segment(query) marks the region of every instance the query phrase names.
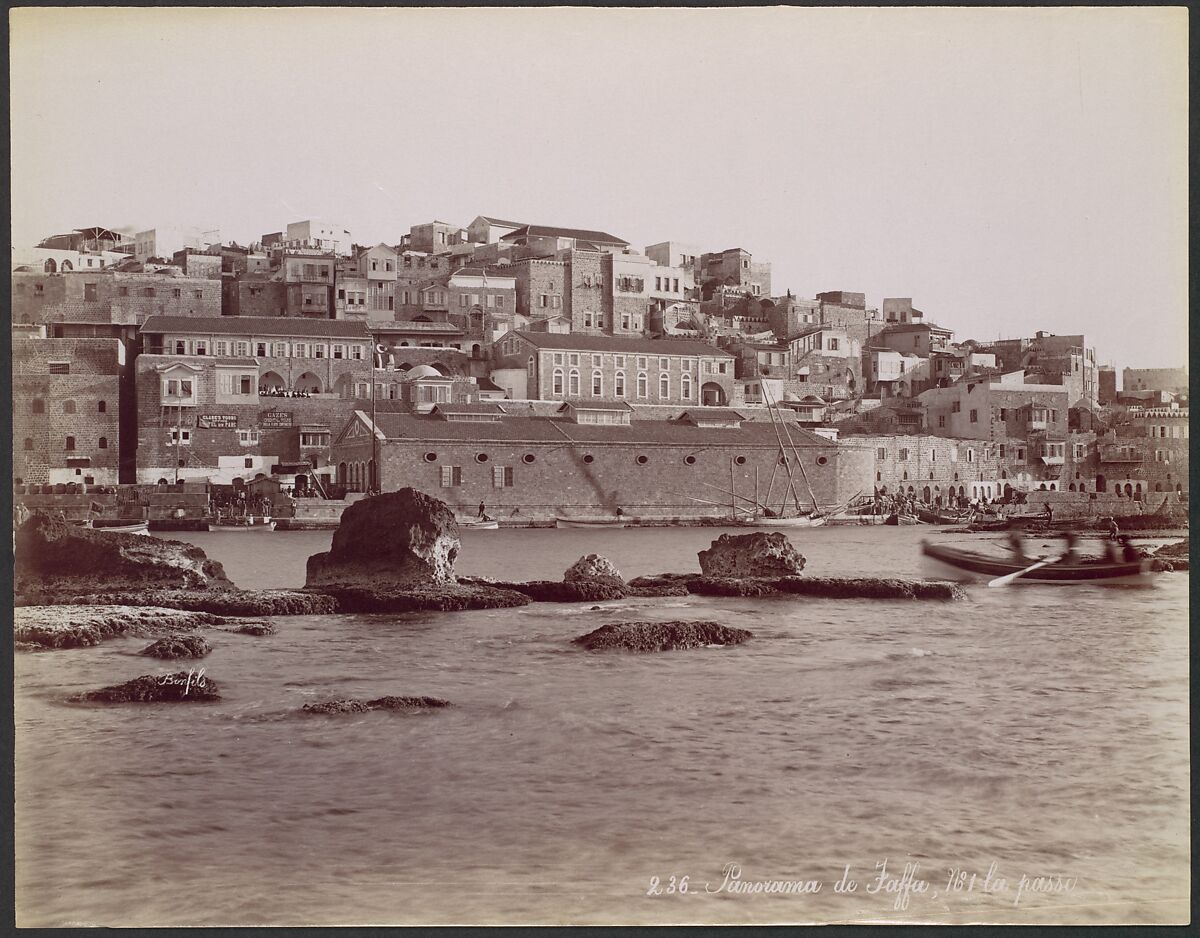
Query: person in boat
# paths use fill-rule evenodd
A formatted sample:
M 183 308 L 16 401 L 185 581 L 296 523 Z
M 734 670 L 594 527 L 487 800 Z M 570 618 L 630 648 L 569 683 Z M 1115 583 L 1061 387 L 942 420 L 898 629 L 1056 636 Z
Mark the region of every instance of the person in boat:
M 1048 502 L 1044 504 L 1044 509 L 1045 519 L 1048 523 L 1053 521 L 1053 510 Z
M 1141 554 L 1132 544 L 1129 535 L 1122 535 L 1119 540 L 1121 547 L 1121 559 L 1125 562 L 1135 562 L 1141 559 Z
M 477 520 L 487 520 L 485 504 L 482 500 L 479 504 L 478 509 Z
M 1120 529 L 1114 517 L 1110 517 L 1108 529 L 1108 540 L 1115 541 L 1120 538 Z
M 1023 563 L 1028 559 L 1024 547 L 1024 542 L 1021 533 L 1015 530 L 1010 533 L 1008 540 L 1010 550 L 1012 551 L 1017 562 Z
M 1074 532 L 1068 531 L 1066 535 L 1066 547 L 1059 561 L 1065 564 L 1075 564 L 1080 562 L 1081 558 L 1078 553 L 1077 548 L 1077 538 Z
M 616 518 L 620 518 L 624 516 L 624 513 L 621 507 L 617 506 L 615 513 Z

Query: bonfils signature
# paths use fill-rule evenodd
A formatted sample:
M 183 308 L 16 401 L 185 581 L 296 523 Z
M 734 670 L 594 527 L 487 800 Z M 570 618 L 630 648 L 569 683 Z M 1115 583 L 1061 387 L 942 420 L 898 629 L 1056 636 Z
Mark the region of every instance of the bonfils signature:
M 170 674 L 162 675 L 159 679 L 159 685 L 184 685 L 183 695 L 187 696 L 192 688 L 202 689 L 206 687 L 205 669 L 201 668 L 197 671 L 190 668 L 186 675 L 178 674 Z

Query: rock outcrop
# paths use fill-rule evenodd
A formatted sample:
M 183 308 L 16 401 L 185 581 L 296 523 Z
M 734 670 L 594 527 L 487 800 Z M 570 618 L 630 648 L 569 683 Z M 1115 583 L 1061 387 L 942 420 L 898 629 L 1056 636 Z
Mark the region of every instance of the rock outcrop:
M 208 613 L 133 606 L 48 605 L 19 607 L 14 610 L 14 643 L 21 650 L 60 649 L 92 646 L 109 639 L 127 636 L 147 637 L 204 627 L 242 624 L 235 620 Z
M 378 710 L 385 710 L 394 712 L 415 713 L 452 706 L 448 701 L 440 698 L 425 696 L 385 696 L 371 700 L 349 699 L 338 699 L 303 705 L 301 709 L 305 713 L 323 714 L 363 713 Z
M 427 610 L 450 611 L 526 605 L 530 600 L 526 595 L 480 583 L 456 581 L 453 568 L 460 549 L 459 530 L 451 510 L 444 502 L 410 488 L 401 490 L 360 500 L 345 510 L 329 551 L 308 557 L 306 590 L 335 598 L 339 611 L 351 613 L 389 613 Z
M 452 511 L 444 502 L 411 488 L 365 498 L 352 504 L 344 511 L 328 552 L 311 555 L 308 560 L 306 587 L 344 589 L 365 588 L 390 590 L 455 585 L 454 567 L 460 548 L 459 529 Z
M 744 642 L 753 637 L 751 632 L 706 621 L 675 621 L 659 622 L 635 621 L 608 624 L 573 640 L 573 644 L 592 650 L 618 649 L 643 652 L 685 649 L 717 645 L 732 645 Z
M 20 604 L 57 601 L 59 596 L 97 593 L 97 584 L 103 584 L 104 592 L 117 592 L 165 589 L 196 591 L 233 590 L 220 563 L 208 559 L 203 550 L 192 545 L 158 538 L 88 529 L 35 515 L 18 527 L 15 536 L 15 570 L 14 591 Z
M 211 652 L 211 647 L 203 636 L 195 635 L 169 635 L 157 640 L 142 650 L 139 654 L 163 659 L 200 658 L 205 656 Z
M 592 553 L 582 557 L 566 570 L 563 578 L 564 582 L 575 582 L 591 580 L 598 578 L 614 580 L 624 582 L 620 572 L 611 561 L 597 554 Z
M 701 570 L 706 576 L 719 577 L 758 577 L 785 576 L 799 573 L 804 569 L 805 560 L 782 532 L 756 532 L 751 534 L 737 535 L 723 534 L 711 544 L 709 549 L 698 553 Z
M 220 696 L 216 682 L 206 676 L 203 669 L 199 671 L 185 671 L 160 675 L 144 675 L 123 683 L 76 695 L 69 699 L 76 702 L 117 703 L 140 702 L 156 702 L 189 703 L 219 700 Z
M 805 596 L 817 598 L 932 600 L 963 600 L 969 595 L 961 584 L 943 581 L 929 581 L 889 577 L 819 577 L 797 576 L 769 577 L 714 577 L 701 574 L 665 573 L 635 578 L 629 584 L 632 590 L 680 590 L 698 595 L 748 597 L 785 598 L 791 596 Z

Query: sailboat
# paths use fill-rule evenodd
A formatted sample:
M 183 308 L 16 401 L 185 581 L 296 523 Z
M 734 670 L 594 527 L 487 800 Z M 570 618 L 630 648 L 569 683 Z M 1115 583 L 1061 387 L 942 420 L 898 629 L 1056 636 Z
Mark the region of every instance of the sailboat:
M 771 401 L 769 393 L 764 385 L 764 400 L 779 444 L 780 460 L 787 472 L 788 482 L 778 513 L 771 512 L 765 505 L 763 514 L 755 518 L 751 523 L 756 526 L 807 528 L 823 526 L 828 522 L 828 514 L 821 510 L 809 480 L 797 447 L 792 439 L 785 420 L 779 412 L 777 403 Z M 813 506 L 808 511 L 801 509 L 791 469 L 791 459 L 784 448 L 783 437 L 786 437 L 800 471 Z M 790 490 L 796 509 L 795 515 L 787 515 L 787 495 Z M 769 502 L 770 492 L 769 486 L 767 499 Z M 784 430 L 781 436 L 780 427 Z

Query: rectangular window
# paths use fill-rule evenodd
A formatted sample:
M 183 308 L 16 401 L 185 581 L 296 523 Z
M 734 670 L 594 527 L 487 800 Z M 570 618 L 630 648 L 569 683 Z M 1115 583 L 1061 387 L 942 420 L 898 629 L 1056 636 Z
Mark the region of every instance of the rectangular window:
M 614 366 L 621 368 L 625 367 L 626 363 L 624 355 L 618 355 L 614 356 Z
M 1025 453 L 1024 448 L 1019 447 L 1017 451 L 1017 460 L 1022 462 L 1025 458 Z
M 245 375 L 239 376 L 237 389 L 237 393 L 248 395 L 254 393 L 254 378 Z
M 128 297 L 129 293 L 128 287 L 122 286 L 118 288 L 118 296 L 123 297 Z
M 86 283 L 84 286 L 84 297 L 85 301 L 97 300 L 97 285 L 94 283 Z
M 555 352 L 553 355 L 553 364 L 558 365 L 564 364 L 564 353 L 559 352 Z
M 898 455 L 898 459 L 902 461 L 908 460 L 909 456 L 909 452 L 908 448 L 900 448 Z
M 262 357 L 265 357 L 267 354 L 267 344 L 261 342 L 255 344 L 255 355 Z
M 455 466 L 443 466 L 441 469 L 441 487 L 445 488 L 461 486 L 461 467 Z
M 339 360 L 344 358 L 344 346 L 337 344 L 332 345 L 332 359 Z
M 195 345 L 195 354 L 199 356 L 203 356 L 207 354 L 207 343 L 203 340 L 196 340 Z
M 57 362 L 51 361 L 49 364 L 49 374 L 70 374 L 70 362 Z
M 498 296 L 494 299 L 496 299 L 496 304 L 495 304 L 497 308 L 504 308 L 505 304 L 505 296 Z
M 999 409 L 999 419 L 1002 421 L 1007 421 L 1008 413 L 1006 408 L 1003 407 Z
M 249 355 L 249 346 L 247 342 L 241 341 L 235 342 L 235 355 L 243 357 Z
M 172 288 L 172 296 L 175 298 L 181 298 L 182 293 L 181 289 L 177 288 Z
M 278 357 L 280 358 L 287 357 L 287 343 L 277 342 L 273 344 L 272 352 L 274 357 Z
M 244 446 L 255 445 L 259 443 L 259 438 L 260 431 L 249 429 L 238 429 L 239 444 Z
M 839 339 L 831 337 L 828 341 L 828 350 L 835 351 L 839 349 Z
M 574 366 L 579 366 L 579 353 L 569 353 L 568 360 L 569 365 Z
M 974 423 L 978 422 L 978 413 L 977 409 L 971 409 L 969 413 L 969 422 Z
M 351 347 L 351 356 L 352 360 L 361 361 L 362 359 L 363 351 L 362 346 L 356 345 Z
M 961 410 L 961 403 L 956 401 L 952 402 L 951 409 L 951 413 L 959 413 Z
M 597 368 L 601 367 L 602 356 L 598 354 L 592 354 L 591 359 L 592 367 Z
M 882 447 L 878 447 L 876 453 L 877 459 L 882 460 L 886 458 L 886 448 Z
M 459 297 L 460 303 L 460 308 L 466 308 L 468 304 L 468 300 L 467 295 L 461 293 Z
M 673 278 L 673 286 L 671 292 L 679 293 L 679 283 L 678 278 Z
M 637 357 L 637 367 L 640 369 L 644 369 L 648 368 L 648 357 L 642 356 Z
M 1006 458 L 1006 444 L 999 444 L 998 453 L 1000 459 Z
M 561 308 L 561 295 L 554 295 L 552 298 L 552 304 L 553 308 Z
M 661 357 L 659 359 L 659 366 L 660 370 L 669 370 L 670 364 L 669 358 Z
M 548 305 L 548 300 L 549 298 L 547 294 L 541 294 L 539 298 L 539 306 L 542 308 L 546 308 Z
M 228 343 L 222 340 L 222 341 L 214 341 L 214 354 L 218 356 L 224 356 L 228 354 Z
M 513 467 L 497 466 L 493 468 L 493 488 L 504 488 L 513 486 Z
M 293 343 L 293 357 L 307 357 L 307 345 L 304 343 Z
M 325 357 L 326 346 L 322 343 L 314 344 L 314 357 L 320 359 Z
M 173 446 L 177 444 L 188 445 L 191 441 L 191 430 L 187 429 L 171 428 L 170 433 L 170 442 Z

